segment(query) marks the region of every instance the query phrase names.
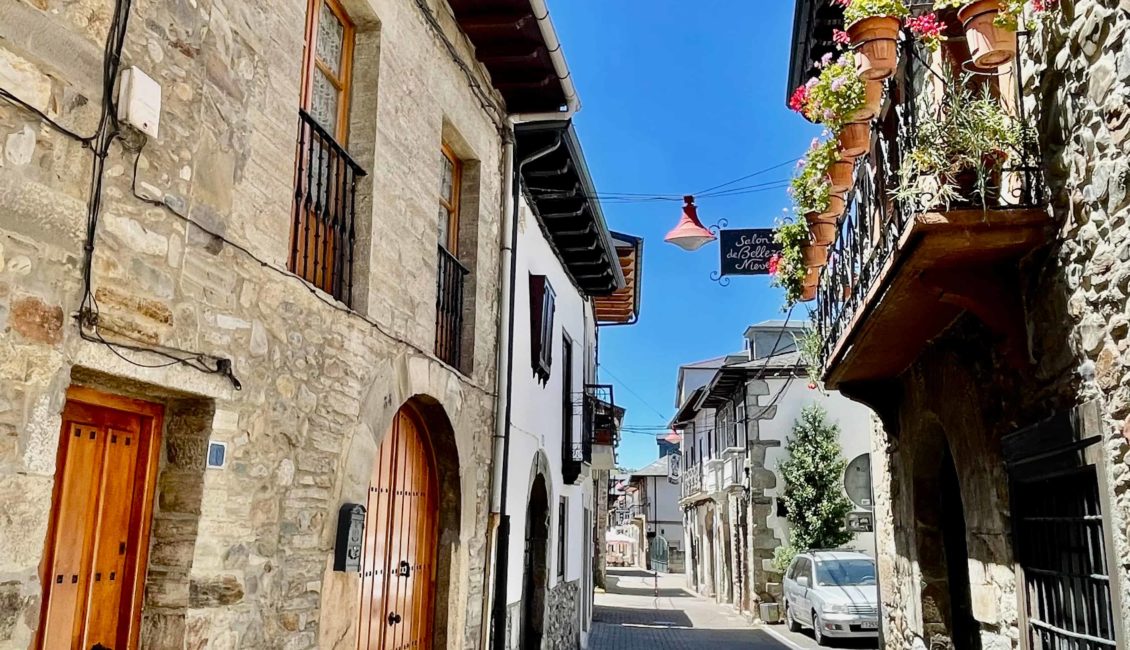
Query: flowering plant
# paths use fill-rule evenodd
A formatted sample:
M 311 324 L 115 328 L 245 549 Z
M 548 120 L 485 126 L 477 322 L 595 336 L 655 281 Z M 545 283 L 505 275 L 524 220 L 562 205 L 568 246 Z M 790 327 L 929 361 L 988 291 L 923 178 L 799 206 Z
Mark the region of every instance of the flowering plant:
M 837 4 L 844 7 L 844 16 L 845 24 L 849 26 L 863 19 L 874 17 L 881 17 L 906 18 L 910 12 L 905 0 L 832 0 Z
M 789 191 L 799 212 L 803 214 L 826 211 L 830 205 L 831 185 L 829 174 L 832 165 L 838 158 L 836 139 L 828 138 L 823 141 L 814 139 L 805 157 L 798 164 L 798 172 L 792 180 Z
M 974 200 L 982 206 L 987 204 L 989 195 L 999 190 L 999 176 L 1005 163 L 1011 156 L 1020 154 L 1033 135 L 1001 107 L 999 100 L 990 95 L 987 87 L 978 95 L 963 81 L 949 80 L 945 95 L 936 107 L 919 118 L 914 148 L 909 151 L 900 172 L 900 181 L 895 196 L 922 210 L 941 206 L 948 209 L 952 202 Z
M 838 132 L 853 115 L 863 109 L 866 103 L 866 84 L 858 76 L 853 56 L 845 54 L 835 61 L 825 65 L 815 83 L 809 87 L 807 94 L 807 114 L 811 120 L 820 122 L 834 132 Z
M 803 259 L 802 248 L 809 244 L 809 234 L 805 221 L 781 220 L 774 230 L 774 239 L 782 248 L 781 253 L 776 257 L 777 261 L 771 279 L 771 285 L 785 289 L 786 307 L 792 306 L 802 297 L 804 282 L 808 272 Z
M 1033 13 L 1041 14 L 1055 10 L 1058 6 L 1060 0 L 1000 0 L 1001 8 L 993 22 L 996 26 L 1014 31 L 1018 29 L 1021 16 L 1026 5 L 1031 6 Z M 934 6 L 935 10 L 947 8 L 959 8 L 971 4 L 977 0 L 935 0 Z
M 948 40 L 942 33 L 944 26 L 935 13 L 928 13 L 919 16 L 907 19 L 906 24 L 911 31 L 925 46 L 930 52 L 937 52 L 943 41 Z
M 807 83 L 800 86 L 794 91 L 789 100 L 788 104 L 790 109 L 800 114 L 807 119 L 811 120 L 813 119 L 808 109 L 811 87 L 816 84 L 817 78 L 812 78 Z

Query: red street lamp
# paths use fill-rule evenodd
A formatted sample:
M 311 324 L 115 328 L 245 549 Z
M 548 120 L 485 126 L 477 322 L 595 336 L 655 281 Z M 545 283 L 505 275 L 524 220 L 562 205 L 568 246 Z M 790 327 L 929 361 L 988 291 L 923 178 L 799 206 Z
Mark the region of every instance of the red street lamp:
M 718 239 L 710 230 L 706 229 L 698 219 L 696 206 L 694 204 L 694 196 L 684 196 L 685 203 L 681 217 L 677 225 L 665 236 L 665 241 L 675 245 L 687 251 L 695 251 L 707 244 Z

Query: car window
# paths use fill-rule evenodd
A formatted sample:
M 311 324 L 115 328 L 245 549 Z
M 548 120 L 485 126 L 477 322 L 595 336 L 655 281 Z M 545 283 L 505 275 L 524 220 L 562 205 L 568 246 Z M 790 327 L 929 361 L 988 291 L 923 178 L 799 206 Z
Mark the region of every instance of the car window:
M 786 578 L 791 580 L 795 580 L 797 569 L 800 563 L 801 558 L 794 558 L 787 570 L 786 574 Z
M 876 572 L 875 563 L 869 559 L 836 559 L 832 560 L 826 560 L 816 563 L 816 584 L 828 586 L 863 586 L 876 584 Z
M 796 570 L 794 576 L 794 580 L 798 579 L 802 576 L 810 576 L 809 568 L 810 564 L 809 560 L 806 558 L 800 558 L 797 563 Z

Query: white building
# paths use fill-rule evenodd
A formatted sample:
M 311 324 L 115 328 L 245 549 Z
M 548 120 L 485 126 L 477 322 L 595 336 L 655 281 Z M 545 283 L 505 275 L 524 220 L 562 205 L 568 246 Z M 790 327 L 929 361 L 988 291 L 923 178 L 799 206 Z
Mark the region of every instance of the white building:
M 683 476 L 680 503 L 685 518 L 686 574 L 690 587 L 756 615 L 760 602 L 773 602 L 779 595 L 780 575 L 772 565 L 773 550 L 789 541 L 789 529 L 780 497 L 784 487 L 778 467 L 788 456 L 787 439 L 803 407 L 818 402 L 840 430 L 840 443 L 848 463 L 843 486 L 854 507 L 845 524 L 857 534 L 847 546 L 874 555 L 874 545 L 869 448 L 871 421 L 870 411 L 835 392 L 825 393 L 811 386 L 797 350 L 797 340 L 804 328 L 773 321 L 747 328 L 744 352 L 681 366 L 676 393 L 679 408 L 672 425 L 683 434 Z
M 512 377 L 505 515 L 509 518 L 510 531 L 505 566 L 508 647 L 564 650 L 585 646 L 591 622 L 594 576 L 601 569 L 595 564 L 603 557 L 605 525 L 596 525 L 598 513 L 606 511 L 608 472 L 612 470 L 619 418 L 609 387 L 596 385 L 597 327 L 604 322 L 634 322 L 638 239 L 609 234 L 572 125 L 553 122 L 517 127 L 518 161 L 524 161 L 517 243 Z

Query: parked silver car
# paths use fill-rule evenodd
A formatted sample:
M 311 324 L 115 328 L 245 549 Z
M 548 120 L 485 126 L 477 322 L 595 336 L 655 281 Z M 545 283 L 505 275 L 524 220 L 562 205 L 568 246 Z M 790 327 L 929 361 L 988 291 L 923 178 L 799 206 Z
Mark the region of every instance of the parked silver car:
M 818 645 L 827 645 L 832 638 L 873 638 L 878 636 L 878 601 L 876 564 L 873 559 L 861 553 L 846 551 L 812 551 L 797 555 L 786 572 L 783 582 L 785 609 L 784 617 L 791 631 L 799 631 L 802 626 L 812 628 Z

